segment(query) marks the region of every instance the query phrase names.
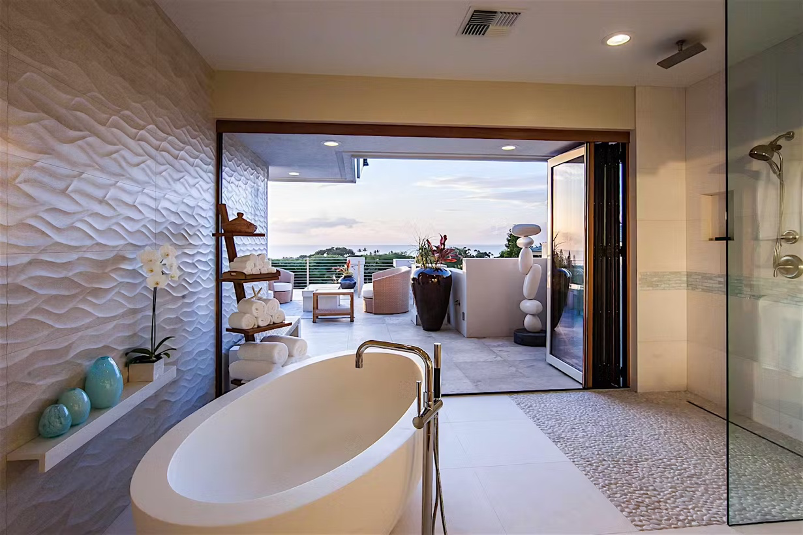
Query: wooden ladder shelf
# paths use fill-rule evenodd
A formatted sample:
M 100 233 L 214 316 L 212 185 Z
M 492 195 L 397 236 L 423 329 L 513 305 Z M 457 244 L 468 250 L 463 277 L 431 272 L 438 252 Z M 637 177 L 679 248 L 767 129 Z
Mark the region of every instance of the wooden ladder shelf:
M 230 283 L 234 286 L 235 297 L 238 302 L 246 298 L 245 289 L 245 284 L 262 282 L 275 281 L 279 279 L 279 273 L 267 274 L 247 274 L 236 271 L 227 271 L 217 274 L 215 284 Z M 253 237 L 264 237 L 265 233 L 221 232 L 216 232 L 212 235 L 217 239 L 222 238 L 225 246 L 228 259 L 230 263 L 238 256 L 234 237 L 240 236 Z M 222 326 L 217 324 L 216 335 L 216 348 L 219 355 L 216 356 L 216 397 L 222 395 L 223 385 L 223 374 L 222 335 Z M 255 334 L 290 326 L 292 323 L 284 322 L 250 329 L 225 328 L 227 332 L 242 334 L 246 342 L 255 342 Z M 222 203 L 217 205 L 218 219 L 218 228 L 223 230 L 223 225 L 229 221 L 227 205 Z M 216 259 L 216 269 L 221 266 L 220 259 Z M 217 316 L 219 323 L 223 321 L 220 311 Z

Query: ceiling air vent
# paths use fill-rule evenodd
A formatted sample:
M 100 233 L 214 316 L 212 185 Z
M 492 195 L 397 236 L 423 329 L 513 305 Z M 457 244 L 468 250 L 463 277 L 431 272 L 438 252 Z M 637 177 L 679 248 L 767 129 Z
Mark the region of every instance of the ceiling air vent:
M 475 9 L 470 9 L 461 26 L 458 35 L 475 36 L 505 36 L 510 32 L 511 28 L 520 16 L 522 12 Z

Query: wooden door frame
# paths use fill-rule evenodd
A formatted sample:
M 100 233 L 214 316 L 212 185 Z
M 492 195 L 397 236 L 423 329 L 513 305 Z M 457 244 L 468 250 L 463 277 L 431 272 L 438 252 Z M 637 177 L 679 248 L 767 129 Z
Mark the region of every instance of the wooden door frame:
M 223 160 L 223 134 L 249 133 L 272 134 L 307 134 L 355 136 L 412 137 L 473 139 L 561 141 L 582 143 L 586 147 L 595 142 L 615 142 L 626 143 L 626 192 L 630 192 L 630 152 L 631 130 L 537 128 L 493 126 L 429 125 L 377 123 L 354 123 L 217 119 L 216 124 L 216 181 L 215 190 L 217 203 L 221 202 L 221 188 Z M 224 372 L 221 368 L 222 350 L 222 295 L 219 282 L 216 286 L 216 398 L 225 391 L 221 388 Z M 219 273 L 222 265 L 220 242 L 216 240 L 216 266 Z M 629 297 L 635 292 L 629 270 L 625 284 Z M 628 308 L 628 331 L 634 326 L 633 307 Z M 630 255 L 633 232 L 626 235 L 626 254 Z M 630 386 L 632 352 L 628 351 L 628 373 Z M 627 194 L 625 203 L 626 217 L 632 219 Z M 590 362 L 584 362 L 585 374 L 591 374 Z M 594 152 L 588 150 L 587 171 Z M 585 313 L 587 319 L 588 295 L 585 290 Z M 548 324 L 545 329 L 550 328 L 548 307 Z M 584 383 L 592 380 L 584 376 Z M 216 233 L 219 224 L 216 217 Z M 587 231 L 587 242 L 590 235 Z
M 345 123 L 229 120 L 220 119 L 216 121 L 216 132 L 220 134 L 225 133 L 299 134 L 309 134 L 355 136 L 410 137 L 521 140 L 560 141 L 585 143 L 586 142 L 622 142 L 626 143 L 630 141 L 630 131 L 604 130 L 527 128 L 523 127 L 489 127 L 430 125 L 413 125 L 370 123 Z

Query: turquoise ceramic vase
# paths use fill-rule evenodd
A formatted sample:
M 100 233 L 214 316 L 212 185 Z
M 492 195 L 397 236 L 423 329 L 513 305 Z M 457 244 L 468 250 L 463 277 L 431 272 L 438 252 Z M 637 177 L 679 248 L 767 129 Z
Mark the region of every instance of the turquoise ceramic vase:
M 97 359 L 91 366 L 87 373 L 85 389 L 91 403 L 91 408 L 103 409 L 112 407 L 118 403 L 121 397 L 123 389 L 123 381 L 121 373 L 114 360 L 110 356 L 105 356 Z
M 79 425 L 86 421 L 89 415 L 91 405 L 90 400 L 85 391 L 79 388 L 74 388 L 64 392 L 58 399 L 58 403 L 64 405 L 68 410 L 70 414 L 73 426 Z
M 39 433 L 42 437 L 51 438 L 59 436 L 68 431 L 71 425 L 71 417 L 67 407 L 62 404 L 56 404 L 47 407 L 42 414 L 39 421 L 38 428 Z

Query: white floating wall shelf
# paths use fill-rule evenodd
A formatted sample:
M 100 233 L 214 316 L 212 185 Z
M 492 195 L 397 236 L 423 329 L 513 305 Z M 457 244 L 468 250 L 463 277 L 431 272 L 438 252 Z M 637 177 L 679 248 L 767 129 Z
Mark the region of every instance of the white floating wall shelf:
M 8 454 L 7 461 L 38 461 L 40 473 L 47 472 L 138 405 L 169 383 L 176 377 L 176 366 L 165 367 L 164 373 L 152 382 L 130 382 L 125 384 L 120 402 L 112 408 L 99 410 L 94 408 L 85 422 L 71 429 L 63 435 L 55 438 L 48 438 L 38 437 L 34 439 Z

